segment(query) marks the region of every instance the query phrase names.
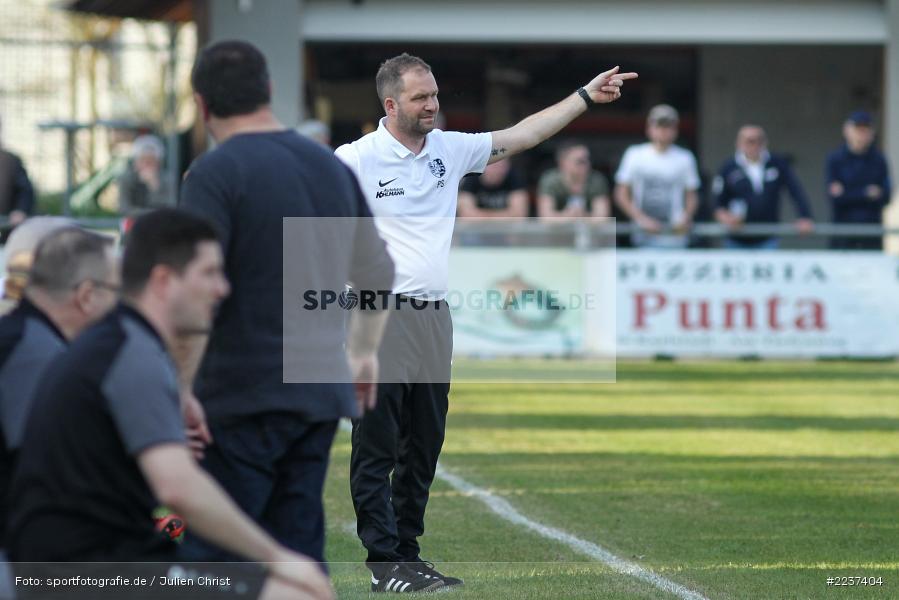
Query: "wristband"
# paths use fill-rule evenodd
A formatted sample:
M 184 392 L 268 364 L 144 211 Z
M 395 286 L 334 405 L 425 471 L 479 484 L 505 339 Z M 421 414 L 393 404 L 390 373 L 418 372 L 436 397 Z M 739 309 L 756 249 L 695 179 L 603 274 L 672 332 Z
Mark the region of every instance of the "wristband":
M 577 94 L 583 99 L 586 104 L 588 108 L 590 108 L 597 104 L 590 96 L 586 90 L 582 86 L 576 90 Z

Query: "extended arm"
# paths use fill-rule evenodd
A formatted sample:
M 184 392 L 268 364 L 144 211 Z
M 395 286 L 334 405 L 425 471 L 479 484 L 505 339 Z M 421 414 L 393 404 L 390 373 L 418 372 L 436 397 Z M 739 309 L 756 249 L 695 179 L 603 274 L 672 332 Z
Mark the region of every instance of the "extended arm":
M 266 563 L 273 575 L 318 599 L 328 600 L 334 597 L 329 583 L 316 564 L 306 557 L 289 551 L 280 545 L 245 515 L 215 481 L 193 461 L 186 447 L 179 444 L 161 444 L 142 451 L 137 458 L 141 470 L 158 500 L 182 516 L 197 535 L 225 549 L 250 560 Z
M 495 162 L 531 148 L 554 135 L 577 117 L 587 110 L 587 103 L 577 93 L 573 93 L 561 101 L 545 109 L 526 118 L 510 128 L 492 132 L 492 148 L 489 162 Z M 599 75 L 583 87 L 595 103 L 610 103 L 621 96 L 620 89 L 626 80 L 637 78 L 637 73 L 618 73 L 620 67 L 616 67 Z

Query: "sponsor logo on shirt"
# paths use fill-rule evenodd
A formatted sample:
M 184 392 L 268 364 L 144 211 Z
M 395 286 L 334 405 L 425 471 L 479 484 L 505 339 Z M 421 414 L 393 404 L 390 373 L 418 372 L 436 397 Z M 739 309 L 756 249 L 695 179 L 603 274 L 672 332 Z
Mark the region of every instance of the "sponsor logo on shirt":
M 443 162 L 441 158 L 436 158 L 431 161 L 428 164 L 431 174 L 438 178 L 442 178 L 446 172 L 446 167 Z
M 404 188 L 398 187 L 393 188 L 389 188 L 383 189 L 377 192 L 375 196 L 378 199 L 394 196 L 405 196 Z

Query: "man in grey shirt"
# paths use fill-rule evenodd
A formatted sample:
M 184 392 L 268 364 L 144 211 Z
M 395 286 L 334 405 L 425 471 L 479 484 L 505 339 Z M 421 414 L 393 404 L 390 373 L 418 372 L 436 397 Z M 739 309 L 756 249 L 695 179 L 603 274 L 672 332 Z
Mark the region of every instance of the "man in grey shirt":
M 264 567 L 244 564 L 202 568 L 234 579 L 229 587 L 200 585 L 192 598 L 218 597 L 315 599 L 330 600 L 334 593 L 316 564 L 280 545 L 242 513 L 193 458 L 185 433 L 175 368 L 167 350 L 181 332 L 210 327 L 214 307 L 228 294 L 230 288 L 224 277 L 222 251 L 213 227 L 203 219 L 172 209 L 153 212 L 137 220 L 123 258 L 122 277 L 123 304 L 83 334 L 54 362 L 36 393 L 12 486 L 8 539 L 11 559 L 32 565 L 15 565 L 25 575 L 58 576 L 60 567 L 49 562 L 90 561 L 98 574 L 115 562 L 168 562 L 161 570 L 187 577 L 188 567 L 178 564 L 177 547 L 168 535 L 156 529 L 151 513 L 161 503 L 178 512 L 196 534 Z M 72 597 L 100 597 L 93 588 Z M 110 574 L 121 574 L 121 568 L 113 565 Z
M 114 305 L 117 298 L 118 274 L 111 248 L 111 240 L 75 227 L 65 227 L 50 234 L 38 246 L 24 297 L 14 311 L 0 319 L 0 435 L 4 443 L 0 447 L 0 502 L 5 507 L 10 475 L 14 466 L 15 454 L 21 443 L 32 397 L 48 366 L 80 331 L 101 317 Z M 0 548 L 5 544 L 0 531 Z

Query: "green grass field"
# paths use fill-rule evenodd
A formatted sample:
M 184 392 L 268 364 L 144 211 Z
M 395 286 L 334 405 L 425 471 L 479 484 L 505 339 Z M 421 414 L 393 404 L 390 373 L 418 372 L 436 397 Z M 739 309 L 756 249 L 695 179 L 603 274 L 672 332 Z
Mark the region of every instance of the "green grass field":
M 803 363 L 761 362 L 669 363 L 619 363 L 617 384 L 454 384 L 442 465 L 450 472 L 502 498 L 529 519 L 566 531 L 711 599 L 838 598 L 899 598 L 899 365 L 892 363 Z M 673 595 L 500 518 L 475 497 L 460 493 L 440 479 L 433 487 L 423 545 L 424 556 L 466 579 L 466 588 L 448 592 L 460 598 L 497 600 L 677 598 Z M 363 551 L 353 532 L 354 520 L 348 488 L 349 435 L 341 432 L 335 445 L 326 496 L 328 515 L 328 556 L 340 598 L 369 598 Z M 827 587 L 826 577 L 882 576 L 882 586 Z

